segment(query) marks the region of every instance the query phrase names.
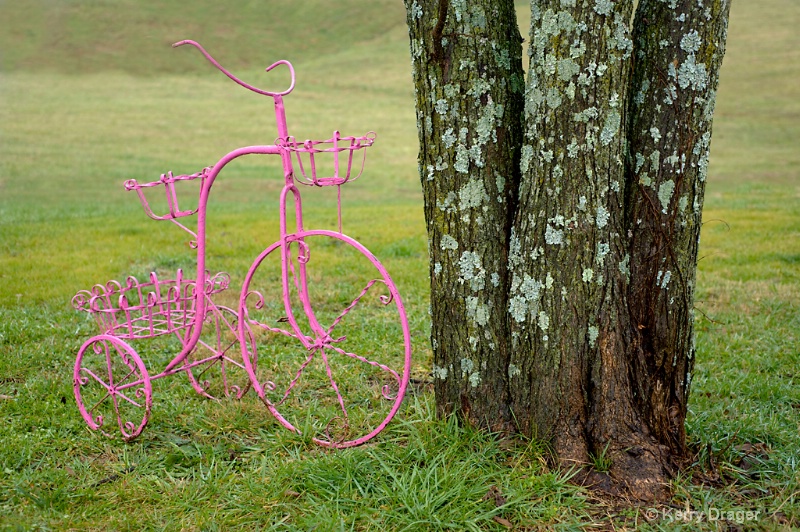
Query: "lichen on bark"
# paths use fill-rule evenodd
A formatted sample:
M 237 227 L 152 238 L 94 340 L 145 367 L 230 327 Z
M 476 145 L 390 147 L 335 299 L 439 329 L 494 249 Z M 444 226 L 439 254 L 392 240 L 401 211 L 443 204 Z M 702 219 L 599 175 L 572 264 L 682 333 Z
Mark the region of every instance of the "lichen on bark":
M 476 424 L 498 430 L 509 430 L 511 419 L 504 391 L 508 370 L 505 300 L 507 280 L 507 248 L 511 216 L 516 203 L 523 80 L 520 41 L 513 4 L 488 1 L 414 1 L 407 4 L 421 149 L 419 156 L 427 228 L 431 243 L 431 302 L 434 363 L 440 369 L 435 384 L 440 415 L 457 412 Z M 491 402 L 484 401 L 488 396 L 501 398 Z

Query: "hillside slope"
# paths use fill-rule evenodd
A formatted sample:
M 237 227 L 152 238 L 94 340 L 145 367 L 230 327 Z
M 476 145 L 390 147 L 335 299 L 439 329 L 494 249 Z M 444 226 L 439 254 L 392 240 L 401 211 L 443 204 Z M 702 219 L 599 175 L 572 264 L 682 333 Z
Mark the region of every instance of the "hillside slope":
M 243 1 L 221 3 L 213 0 L 197 0 L 190 2 L 147 0 L 101 0 L 95 2 L 31 0 L 24 2 L 0 2 L 0 18 L 3 22 L 3 30 L 0 34 L 0 71 L 47 71 L 63 73 L 94 73 L 109 70 L 120 70 L 137 75 L 197 72 L 203 67 L 187 54 L 164 54 L 163 50 L 175 41 L 189 38 L 202 42 L 232 68 L 259 66 L 265 56 L 286 58 L 295 62 L 344 50 L 358 42 L 368 41 L 406 23 L 403 2 L 386 0 L 370 2 L 343 0 L 333 3 L 322 0 L 305 0 L 301 2 Z

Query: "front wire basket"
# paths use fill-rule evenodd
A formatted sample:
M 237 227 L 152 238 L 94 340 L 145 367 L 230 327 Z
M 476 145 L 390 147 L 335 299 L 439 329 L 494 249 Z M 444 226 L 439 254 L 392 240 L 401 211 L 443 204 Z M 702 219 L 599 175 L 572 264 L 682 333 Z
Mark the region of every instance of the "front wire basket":
M 299 183 L 311 186 L 322 186 L 341 185 L 359 178 L 363 171 L 367 148 L 373 145 L 377 135 L 372 131 L 363 136 L 355 137 L 342 137 L 338 131 L 334 131 L 332 139 L 323 140 L 307 140 L 301 143 L 291 136 L 284 139 L 277 139 L 275 143 L 288 151 L 295 153 L 296 158 L 302 177 L 294 175 Z M 352 175 L 354 152 L 364 149 L 357 175 Z M 324 175 L 326 170 L 320 170 L 320 161 L 323 165 L 330 164 L 331 157 L 333 164 L 333 174 Z M 330 156 L 324 155 L 319 159 L 318 154 L 330 154 Z M 341 157 L 343 153 L 346 157 L 346 161 Z

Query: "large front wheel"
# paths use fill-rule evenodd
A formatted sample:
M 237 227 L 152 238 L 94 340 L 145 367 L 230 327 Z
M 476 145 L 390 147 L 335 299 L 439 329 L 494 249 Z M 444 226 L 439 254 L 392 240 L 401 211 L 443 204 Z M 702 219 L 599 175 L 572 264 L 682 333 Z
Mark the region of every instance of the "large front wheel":
M 326 447 L 348 447 L 364 443 L 382 431 L 399 409 L 408 383 L 411 358 L 410 334 L 406 313 L 396 287 L 384 267 L 367 249 L 350 237 L 335 232 L 318 230 L 300 232 L 288 237 L 284 246 L 279 242 L 266 249 L 251 266 L 243 286 L 239 310 L 241 335 L 247 325 L 254 336 L 253 344 L 242 343 L 243 356 L 254 389 L 281 425 Z M 257 358 L 257 368 L 248 362 Z

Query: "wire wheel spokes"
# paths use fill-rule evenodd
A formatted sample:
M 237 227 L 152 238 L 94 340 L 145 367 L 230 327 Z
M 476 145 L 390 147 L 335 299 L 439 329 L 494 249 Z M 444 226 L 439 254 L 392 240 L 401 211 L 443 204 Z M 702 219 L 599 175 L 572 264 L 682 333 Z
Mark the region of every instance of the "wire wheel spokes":
M 78 353 L 74 369 L 74 391 L 77 403 L 82 416 L 92 430 L 99 430 L 104 434 L 112 438 L 109 427 L 116 423 L 123 440 L 130 441 L 140 434 L 148 422 L 152 401 L 152 389 L 149 375 L 143 362 L 136 352 L 126 343 L 120 339 L 109 335 L 98 335 L 85 342 Z
M 226 397 L 241 399 L 251 387 L 250 380 L 242 356 L 242 351 L 239 345 L 239 326 L 237 313 L 230 308 L 214 305 L 209 301 L 209 309 L 203 324 L 203 329 L 199 341 L 186 360 L 186 372 L 192 386 L 198 394 L 211 399 L 221 399 Z M 245 327 L 245 335 L 252 344 L 252 334 Z
M 349 237 L 331 231 L 307 231 L 292 235 L 293 243 L 302 239 L 302 246 L 293 245 L 282 269 L 280 246 L 273 245 L 252 265 L 243 290 L 250 295 L 240 313 L 247 316 L 253 330 L 258 363 L 253 380 L 259 396 L 282 425 L 324 446 L 345 447 L 363 443 L 381 431 L 399 409 L 408 380 L 410 361 L 410 340 L 405 312 L 396 289 L 386 271 L 373 255 Z M 283 301 L 284 286 L 289 294 L 288 304 Z

